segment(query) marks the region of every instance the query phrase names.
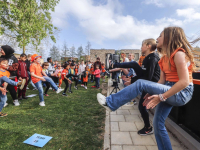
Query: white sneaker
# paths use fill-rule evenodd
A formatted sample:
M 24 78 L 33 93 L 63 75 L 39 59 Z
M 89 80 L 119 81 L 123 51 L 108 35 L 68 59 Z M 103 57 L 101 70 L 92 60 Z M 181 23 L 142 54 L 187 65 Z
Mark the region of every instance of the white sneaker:
M 19 100 L 14 100 L 13 102 L 15 106 L 19 106 L 20 105 L 18 101 Z
M 73 87 L 77 90 L 79 88 L 76 86 Z
M 88 89 L 86 88 L 88 87 L 84 86 L 85 89 Z
M 106 101 L 106 97 L 100 93 L 97 94 L 97 99 L 100 105 L 101 105 L 105 108 L 107 109 L 105 110 L 109 110 L 107 111 L 112 112 L 112 110 L 107 106 Z
M 26 89 L 28 90 L 30 88 L 27 87 Z
M 5 103 L 4 106 L 5 107 L 9 104 L 7 103 Z
M 62 89 L 58 89 L 56 92 L 57 94 L 61 92 L 62 91 L 64 90 Z
M 44 101 L 43 101 L 38 104 L 41 106 L 45 106 L 45 105 Z
M 84 87 L 83 83 L 82 85 L 81 83 L 81 87 Z
M 51 90 L 52 90 L 52 87 L 48 88 Z

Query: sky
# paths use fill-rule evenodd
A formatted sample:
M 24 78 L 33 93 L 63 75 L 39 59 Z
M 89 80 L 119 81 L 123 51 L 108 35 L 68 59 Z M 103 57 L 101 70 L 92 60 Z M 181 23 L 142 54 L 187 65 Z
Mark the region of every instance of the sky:
M 56 45 L 62 46 L 65 41 L 69 48 L 74 45 L 77 49 L 80 46 L 85 47 L 88 40 L 91 44 L 91 48 L 96 49 L 104 48 L 105 49 L 140 49 L 143 40 L 149 38 L 157 38 L 164 28 L 170 26 L 179 26 L 183 28 L 187 36 L 190 40 L 200 34 L 200 0 L 177 0 L 60 0 L 60 1 L 52 15 L 53 24 L 60 29 L 57 39 Z

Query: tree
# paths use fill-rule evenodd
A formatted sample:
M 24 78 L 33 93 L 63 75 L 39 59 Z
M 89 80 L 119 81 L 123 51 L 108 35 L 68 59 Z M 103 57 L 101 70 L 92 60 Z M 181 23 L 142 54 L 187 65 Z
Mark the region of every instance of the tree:
M 52 41 L 56 43 L 56 40 L 53 34 L 54 34 L 54 30 L 58 29 L 52 25 L 51 20 L 51 15 L 50 11 L 54 11 L 54 9 L 59 0 L 25 0 L 27 1 L 21 0 L 3 0 L 0 2 L 1 6 L 0 12 L 1 20 L 1 24 L 0 31 L 4 33 L 7 30 L 11 31 L 12 33 L 13 38 L 16 38 L 17 42 L 19 42 L 19 46 L 24 49 L 23 50 L 24 54 L 26 49 L 25 46 L 26 46 L 30 43 L 34 45 L 38 50 L 37 46 L 40 45 L 42 39 L 43 39 L 49 35 Z
M 62 53 L 62 57 L 65 59 L 63 59 L 65 63 L 67 60 L 67 56 L 68 58 L 70 56 L 70 52 L 67 46 L 66 42 L 65 41 L 63 46 Z
M 74 44 L 70 49 L 70 55 L 72 58 L 72 59 L 77 55 L 76 50 L 74 46 Z
M 50 55 L 53 61 L 58 60 L 60 60 L 60 53 L 58 47 L 57 48 L 54 44 L 50 50 Z
M 85 54 L 89 56 L 90 56 L 91 43 L 88 41 L 86 46 L 85 49 Z M 89 59 L 89 57 L 87 58 Z M 90 60 L 88 60 L 88 61 L 89 61 Z
M 78 46 L 77 52 L 77 56 L 80 61 L 81 56 L 85 55 L 84 54 L 84 52 L 82 46 L 80 46 L 79 48 Z

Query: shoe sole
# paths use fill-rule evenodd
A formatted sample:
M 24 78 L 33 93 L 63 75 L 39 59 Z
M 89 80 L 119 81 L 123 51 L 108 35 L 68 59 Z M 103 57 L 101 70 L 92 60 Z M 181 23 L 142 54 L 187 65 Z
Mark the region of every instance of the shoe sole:
M 23 89 L 26 82 L 26 80 L 24 79 L 22 79 L 22 83 L 20 87 L 20 91 L 21 90 Z
M 146 134 L 139 134 L 138 132 L 139 135 L 144 136 L 150 135 L 154 133 L 154 130 L 152 130 L 152 131 Z
M 112 110 L 107 106 L 102 105 L 99 99 L 101 98 L 99 98 L 100 96 L 99 95 L 101 94 L 97 94 L 97 99 L 100 105 L 104 107 L 107 111 L 112 112 Z

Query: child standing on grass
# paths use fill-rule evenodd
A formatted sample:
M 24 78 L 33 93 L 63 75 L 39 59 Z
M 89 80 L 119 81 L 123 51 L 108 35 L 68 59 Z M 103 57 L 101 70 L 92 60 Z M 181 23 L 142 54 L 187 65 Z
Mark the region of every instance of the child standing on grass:
M 106 64 L 102 63 L 101 68 L 102 74 L 101 72 L 101 77 L 103 80 L 104 83 L 105 81 L 105 73 L 106 75 L 105 65 Z
M 61 75 L 63 82 L 64 80 L 65 85 L 66 85 L 62 95 L 65 96 L 67 96 L 66 92 L 69 85 L 70 83 L 71 85 L 71 80 L 65 76 L 69 75 L 68 74 L 69 68 L 70 70 L 70 65 L 67 63 L 63 66 L 64 68 L 62 72 L 62 77 Z
M 36 55 L 38 54 L 33 54 L 35 55 L 32 55 L 31 59 L 33 63 L 31 64 L 30 69 L 31 77 L 33 82 L 36 86 L 39 92 L 40 103 L 38 104 L 41 106 L 45 106 L 44 98 L 43 96 L 43 92 L 42 81 L 45 81 L 50 83 L 53 88 L 54 90 L 55 88 L 56 93 L 60 93 L 62 90 L 63 89 L 59 89 L 56 85 L 51 78 L 48 77 L 44 71 L 43 71 L 41 66 L 40 65 L 40 60 L 41 56 Z
M 42 65 L 42 69 L 46 74 L 46 75 L 50 77 L 51 75 L 49 72 L 48 67 L 49 69 L 49 63 L 48 62 L 44 62 Z M 46 88 L 44 94 L 42 95 L 46 96 L 49 96 L 47 93 L 50 87 L 50 83 L 48 82 L 42 82 L 46 84 Z
M 78 80 L 76 76 L 75 78 L 75 70 L 74 69 L 75 65 L 72 63 L 71 62 L 70 67 L 68 74 L 71 75 L 73 75 L 68 78 L 72 81 L 73 79 L 75 82 L 75 86 L 73 87 L 77 90 L 78 89 L 77 84 L 78 84 Z M 72 84 L 71 82 L 69 85 L 69 93 L 73 93 L 72 92 L 71 88 Z
M 94 71 L 94 67 L 95 66 L 91 65 L 90 72 L 91 78 L 91 82 L 95 81 L 94 80 L 94 73 L 93 75 Z
M 75 75 L 79 74 L 78 73 L 78 65 L 76 65 L 75 68 Z
M 96 65 L 96 68 L 94 72 L 95 77 L 96 81 L 96 85 L 92 87 L 96 88 L 95 87 L 98 89 L 100 88 L 100 74 L 101 72 L 99 68 L 99 65 Z
M 63 70 L 60 63 L 59 65 L 58 63 L 57 68 L 54 74 L 58 79 L 59 83 L 59 89 L 61 89 L 62 81 L 61 75 Z
M 89 66 L 87 66 L 86 65 L 85 70 L 83 73 L 83 80 L 84 88 L 87 89 L 87 85 L 89 73 Z
M 17 74 L 18 79 L 24 79 L 26 80 L 26 84 L 25 84 L 23 89 L 21 90 L 22 89 L 18 89 L 18 100 L 26 99 L 28 98 L 24 95 L 26 95 L 26 90 L 29 77 L 28 79 L 28 73 L 26 61 L 27 57 L 26 54 L 21 54 L 20 56 L 20 60 L 18 61 L 19 65 L 18 67 Z
M 6 88 L 8 84 L 15 86 L 17 86 L 22 85 L 18 88 L 21 90 L 23 89 L 26 82 L 26 79 L 21 79 L 23 80 L 19 82 L 15 82 L 10 79 L 9 80 L 10 74 L 11 73 L 7 71 L 8 67 L 9 67 L 8 62 L 5 58 L 0 58 L 0 100 L 1 98 L 0 105 L 0 117 L 3 117 L 8 115 L 4 113 L 2 113 L 2 110 L 5 104 L 6 104 L 7 98 L 6 92 L 7 92 Z

